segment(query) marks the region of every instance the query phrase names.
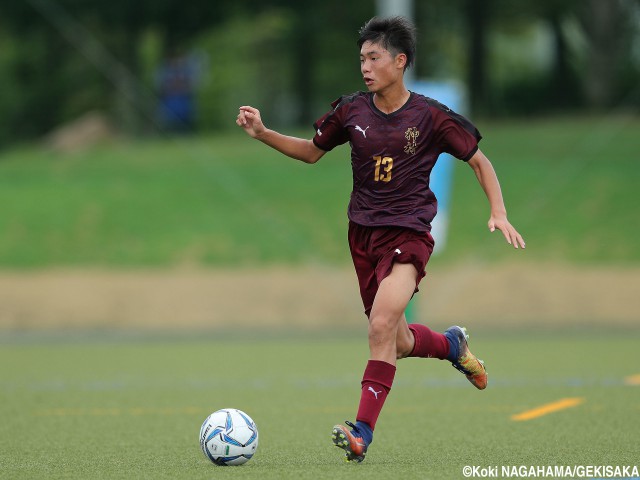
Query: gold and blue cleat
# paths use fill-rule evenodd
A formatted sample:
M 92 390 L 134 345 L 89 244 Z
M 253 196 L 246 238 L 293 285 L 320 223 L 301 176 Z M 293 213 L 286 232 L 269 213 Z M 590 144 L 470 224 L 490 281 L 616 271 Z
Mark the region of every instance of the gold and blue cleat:
M 456 360 L 452 362 L 453 367 L 463 373 L 466 377 L 477 389 L 482 390 L 486 388 L 488 380 L 485 366 L 483 361 L 478 359 L 474 354 L 470 352 L 468 345 L 468 335 L 465 328 L 458 326 L 452 326 L 445 331 L 445 335 L 450 339 L 455 339 L 458 343 L 458 356 Z

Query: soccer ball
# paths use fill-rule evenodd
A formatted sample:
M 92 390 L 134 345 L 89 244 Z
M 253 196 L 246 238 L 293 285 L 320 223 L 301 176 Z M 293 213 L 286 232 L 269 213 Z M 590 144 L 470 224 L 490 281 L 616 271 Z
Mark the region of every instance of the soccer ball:
M 256 451 L 258 444 L 258 430 L 254 421 L 245 413 L 237 409 L 227 408 L 216 411 L 206 418 L 200 430 L 200 446 L 205 456 L 216 465 L 225 466 L 233 466 L 242 465 L 252 458 Z

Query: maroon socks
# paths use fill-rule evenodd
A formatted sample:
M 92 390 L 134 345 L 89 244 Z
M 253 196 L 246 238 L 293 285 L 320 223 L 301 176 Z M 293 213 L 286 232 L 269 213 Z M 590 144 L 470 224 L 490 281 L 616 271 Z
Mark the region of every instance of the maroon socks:
M 436 358 L 444 360 L 449 355 L 450 345 L 448 340 L 445 335 L 431 330 L 423 324 L 409 324 L 409 328 L 412 332 L 415 338 L 415 345 L 408 357 Z
M 360 403 L 356 419 L 359 424 L 364 423 L 368 425 L 372 433 L 385 401 L 392 386 L 396 370 L 395 366 L 386 362 L 377 360 L 369 360 L 365 369 L 361 383 L 362 387 Z M 415 345 L 409 356 L 414 357 L 446 359 L 450 351 L 450 345 L 448 340 L 443 334 L 433 331 L 421 324 L 410 324 L 409 328 L 415 337 Z
M 362 388 L 361 398 L 356 419 L 359 422 L 367 423 L 373 430 L 377 421 L 378 417 L 390 390 L 395 376 L 396 368 L 395 366 L 383 361 L 373 360 L 369 360 L 366 367 L 361 384 Z

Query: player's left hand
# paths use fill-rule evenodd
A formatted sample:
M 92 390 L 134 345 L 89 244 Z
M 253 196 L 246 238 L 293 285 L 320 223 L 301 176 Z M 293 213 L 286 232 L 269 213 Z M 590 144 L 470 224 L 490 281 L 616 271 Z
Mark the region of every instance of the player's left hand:
M 515 248 L 525 248 L 526 246 L 523 238 L 507 219 L 506 215 L 492 215 L 488 223 L 488 227 L 491 233 L 497 229 L 502 232 L 507 242 Z

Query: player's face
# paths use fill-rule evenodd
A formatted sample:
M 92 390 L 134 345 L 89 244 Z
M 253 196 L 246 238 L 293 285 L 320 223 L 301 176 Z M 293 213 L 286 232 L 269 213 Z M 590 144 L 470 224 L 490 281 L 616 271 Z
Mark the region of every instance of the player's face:
M 365 83 L 369 91 L 374 92 L 378 92 L 395 83 L 402 80 L 406 57 L 403 53 L 395 56 L 390 52 L 378 44 L 367 41 L 362 46 L 360 53 L 361 72 Z

